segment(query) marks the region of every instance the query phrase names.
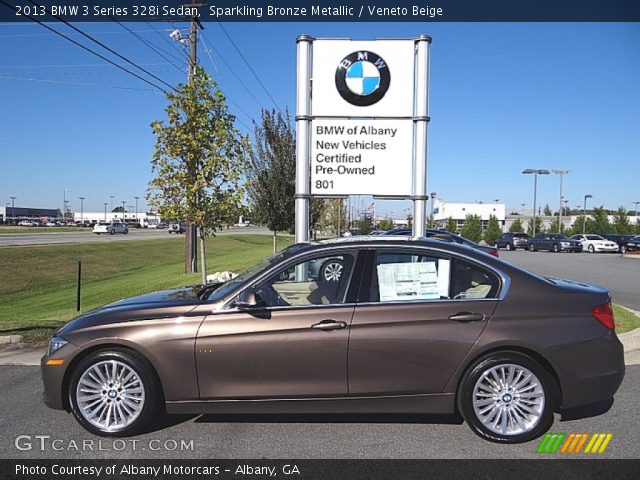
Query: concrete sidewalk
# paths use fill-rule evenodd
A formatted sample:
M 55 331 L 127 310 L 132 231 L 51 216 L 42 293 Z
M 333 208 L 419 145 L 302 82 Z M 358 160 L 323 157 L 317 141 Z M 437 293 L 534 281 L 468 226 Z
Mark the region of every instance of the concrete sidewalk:
M 42 348 L 33 348 L 18 344 L 10 344 L 3 348 L 0 348 L 0 365 L 40 365 L 40 360 L 46 350 Z M 618 336 L 624 347 L 626 365 L 635 365 L 640 364 L 640 327 L 630 332 L 618 335 Z

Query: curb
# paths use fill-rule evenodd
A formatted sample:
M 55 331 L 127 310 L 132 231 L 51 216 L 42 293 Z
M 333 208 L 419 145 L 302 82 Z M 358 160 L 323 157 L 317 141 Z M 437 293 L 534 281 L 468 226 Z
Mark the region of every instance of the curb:
M 14 344 L 21 343 L 23 339 L 22 335 L 9 335 L 5 336 L 0 336 L 0 345 L 3 344 Z
M 624 348 L 624 353 L 636 349 L 640 349 L 640 327 L 631 331 L 618 335 L 618 337 L 622 344 Z

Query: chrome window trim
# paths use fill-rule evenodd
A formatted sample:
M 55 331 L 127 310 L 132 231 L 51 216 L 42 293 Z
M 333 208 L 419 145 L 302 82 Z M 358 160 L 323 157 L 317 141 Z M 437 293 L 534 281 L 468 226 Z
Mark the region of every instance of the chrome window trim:
M 326 252 L 343 251 L 347 252 L 355 250 L 356 258 L 362 251 L 384 249 L 415 250 L 440 253 L 440 254 L 463 259 L 487 269 L 498 276 L 501 284 L 499 293 L 496 297 L 487 299 L 446 299 L 416 300 L 400 302 L 369 302 L 320 305 L 288 306 L 266 307 L 262 310 L 274 311 L 271 309 L 288 310 L 306 308 L 328 308 L 345 307 L 350 305 L 357 306 L 380 305 L 426 304 L 438 302 L 500 301 L 505 299 L 510 289 L 511 283 L 511 278 L 500 269 L 461 252 L 457 252 L 441 248 L 435 245 L 421 245 L 415 242 L 416 238 L 410 237 L 411 243 L 401 243 L 390 245 L 385 241 L 370 243 L 356 244 L 355 241 L 351 242 L 330 244 L 312 244 L 316 248 L 296 254 L 285 262 L 290 265 L 295 264 L 305 257 L 313 257 L 317 254 L 322 254 Z M 240 292 L 250 286 L 255 285 L 282 267 L 282 264 L 278 264 L 251 279 L 245 284 L 240 286 L 232 292 L 222 301 L 220 309 L 215 310 L 211 314 L 241 312 L 247 312 L 230 306 Z M 355 267 L 355 263 L 348 282 L 351 282 Z M 473 249 L 470 247 L 455 245 L 459 247 Z M 477 252 L 481 254 L 489 255 L 481 251 Z

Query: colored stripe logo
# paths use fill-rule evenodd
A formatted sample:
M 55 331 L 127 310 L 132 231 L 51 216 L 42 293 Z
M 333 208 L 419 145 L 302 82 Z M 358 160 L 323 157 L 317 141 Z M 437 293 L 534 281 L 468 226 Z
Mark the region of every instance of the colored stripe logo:
M 576 454 L 580 453 L 593 454 L 602 454 L 606 449 L 613 436 L 612 433 L 572 433 L 568 434 L 564 433 L 547 433 L 541 441 L 536 451 L 539 454 L 553 454 L 557 453 L 566 454 Z

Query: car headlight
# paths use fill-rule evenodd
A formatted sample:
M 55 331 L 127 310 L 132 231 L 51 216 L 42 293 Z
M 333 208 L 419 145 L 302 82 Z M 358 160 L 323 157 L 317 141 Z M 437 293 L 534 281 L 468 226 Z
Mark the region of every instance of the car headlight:
M 55 336 L 50 339 L 49 346 L 48 354 L 51 355 L 68 343 L 68 341 L 67 341 L 61 337 Z
M 568 246 L 572 244 L 568 242 L 567 242 L 561 242 L 559 243 L 563 246 Z

